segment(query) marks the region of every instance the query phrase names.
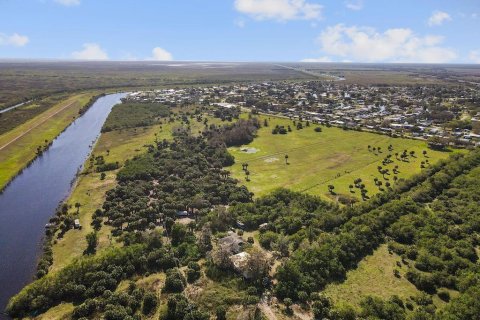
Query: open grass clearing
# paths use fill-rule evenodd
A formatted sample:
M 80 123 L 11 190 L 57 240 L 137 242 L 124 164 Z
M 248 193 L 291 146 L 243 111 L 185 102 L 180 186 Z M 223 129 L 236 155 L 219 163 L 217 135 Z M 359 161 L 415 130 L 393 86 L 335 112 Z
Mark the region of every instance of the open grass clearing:
M 329 128 L 322 126 L 322 132 L 314 132 L 316 125 L 312 124 L 300 130 L 296 130 L 292 120 L 277 117 L 260 115 L 261 124 L 266 117 L 269 125 L 258 130 L 258 135 L 253 142 L 245 146 L 228 148 L 235 157 L 235 164 L 228 170 L 257 196 L 261 196 L 267 194 L 276 188 L 282 187 L 328 198 L 336 198 L 328 192 L 328 185 L 334 185 L 334 193 L 352 196 L 361 199 L 360 190 L 356 189 L 350 190 L 349 186 L 356 178 L 361 178 L 370 196 L 380 191 L 380 187 L 375 185 L 374 178 L 378 178 L 384 188 L 387 181 L 393 184 L 393 167 L 398 165 L 398 178 L 407 178 L 421 171 L 421 162 L 427 160 L 432 164 L 441 159 L 447 158 L 451 152 L 440 152 L 429 149 L 426 142 L 412 139 L 392 138 L 388 136 L 373 133 L 348 130 L 334 127 Z M 292 131 L 285 135 L 278 134 L 274 135 L 270 132 L 276 125 L 285 126 L 291 125 Z M 416 152 L 414 157 L 409 157 L 408 162 L 397 160 L 394 153 L 401 153 L 405 150 Z M 390 169 L 390 174 L 383 177 L 377 170 L 378 165 Z M 392 154 L 393 163 L 383 166 L 382 161 L 388 154 Z M 242 163 L 248 163 L 249 181 L 247 181 L 245 173 L 242 169 Z M 368 151 L 368 145 L 376 148 L 381 147 L 381 152 Z M 249 150 L 254 149 L 258 151 L 252 154 L 241 150 Z M 388 151 L 388 145 L 393 145 L 393 151 Z M 427 149 L 427 158 L 421 153 Z M 288 155 L 287 162 L 284 155 Z
M 345 302 L 353 306 L 358 308 L 361 300 L 369 295 L 387 299 L 394 295 L 398 295 L 404 301 L 411 296 L 415 296 L 421 292 L 405 278 L 405 273 L 408 269 L 403 264 L 399 268 L 396 263 L 402 259 L 394 253 L 390 254 L 386 245 L 381 245 L 372 255 L 368 256 L 360 262 L 357 268 L 348 272 L 346 280 L 342 283 L 333 283 L 328 285 L 323 292 L 336 303 L 341 302 Z M 394 274 L 395 269 L 399 270 L 401 276 L 398 279 Z

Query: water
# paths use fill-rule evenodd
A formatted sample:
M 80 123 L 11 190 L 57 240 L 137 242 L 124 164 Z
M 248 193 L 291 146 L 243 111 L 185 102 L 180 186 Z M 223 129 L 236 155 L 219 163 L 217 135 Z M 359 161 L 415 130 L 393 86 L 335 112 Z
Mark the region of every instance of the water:
M 17 108 L 27 104 L 31 102 L 33 100 L 29 100 L 29 101 L 21 103 L 18 104 L 4 109 L 0 110 L 0 114 Z
M 71 191 L 71 183 L 74 179 L 78 170 L 89 156 L 93 143 L 97 138 L 104 123 L 113 106 L 119 102 L 127 94 L 113 94 L 98 99 L 83 116 L 76 120 L 61 134 L 54 141 L 50 148 L 19 175 L 11 183 L 0 196 L 0 312 L 4 310 L 10 297 L 31 281 L 36 269 L 36 263 L 41 252 L 41 240 L 45 230 L 44 226 L 53 214 L 60 201 L 64 200 Z

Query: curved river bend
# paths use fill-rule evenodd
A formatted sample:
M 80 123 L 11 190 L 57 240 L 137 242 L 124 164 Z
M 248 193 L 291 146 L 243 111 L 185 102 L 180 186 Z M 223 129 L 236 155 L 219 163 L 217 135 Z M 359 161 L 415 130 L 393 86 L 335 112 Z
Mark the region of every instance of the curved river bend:
M 41 252 L 41 240 L 44 234 L 44 227 L 60 202 L 68 196 L 71 190 L 72 184 L 78 170 L 89 156 L 92 146 L 97 138 L 104 123 L 113 106 L 118 103 L 127 94 L 112 94 L 100 98 L 92 105 L 84 115 L 77 119 L 62 133 L 56 138 L 50 148 L 19 175 L 11 183 L 0 196 L 0 313 L 4 310 L 9 299 L 31 281 L 35 272 L 38 256 Z

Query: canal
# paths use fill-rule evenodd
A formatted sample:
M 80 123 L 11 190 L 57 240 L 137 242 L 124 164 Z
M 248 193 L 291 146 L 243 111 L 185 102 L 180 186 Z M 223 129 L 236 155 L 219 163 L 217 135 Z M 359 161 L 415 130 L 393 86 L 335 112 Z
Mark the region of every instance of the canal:
M 49 149 L 13 180 L 0 196 L 0 312 L 4 310 L 9 299 L 33 279 L 36 268 L 36 263 L 41 252 L 41 243 L 45 230 L 45 225 L 53 214 L 59 203 L 67 197 L 71 191 L 72 185 L 78 171 L 88 157 L 104 123 L 113 106 L 119 102 L 127 94 L 112 94 L 99 98 L 84 115 L 77 119 L 62 133 L 56 138 Z

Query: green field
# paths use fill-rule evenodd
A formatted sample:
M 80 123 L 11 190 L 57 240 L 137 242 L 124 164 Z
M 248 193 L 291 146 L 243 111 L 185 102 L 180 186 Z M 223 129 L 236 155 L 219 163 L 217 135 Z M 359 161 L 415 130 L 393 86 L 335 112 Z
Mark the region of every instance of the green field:
M 387 299 L 396 294 L 405 301 L 411 296 L 415 296 L 421 292 L 403 276 L 408 269 L 403 265 L 400 269 L 396 263 L 401 261 L 401 257 L 393 253 L 388 253 L 387 245 L 383 245 L 371 255 L 367 257 L 360 262 L 357 268 L 348 272 L 346 281 L 342 283 L 328 285 L 324 291 L 325 294 L 331 298 L 336 303 L 341 302 L 345 302 L 357 308 L 361 300 L 368 295 L 375 296 Z M 401 275 L 398 279 L 393 273 L 396 268 Z
M 383 184 L 384 189 L 386 181 L 393 184 L 393 175 L 392 170 L 397 164 L 399 168 L 398 178 L 406 178 L 421 171 L 421 161 L 428 161 L 433 164 L 436 160 L 447 158 L 451 152 L 441 152 L 430 150 L 425 142 L 416 140 L 396 138 L 378 134 L 354 131 L 333 127 L 329 128 L 322 126 L 322 132 L 314 132 L 315 124 L 300 130 L 295 129 L 292 121 L 284 118 L 261 116 L 261 124 L 266 117 L 269 123 L 269 127 L 262 127 L 258 132 L 258 137 L 251 143 L 245 146 L 228 148 L 235 157 L 235 165 L 229 169 L 234 177 L 238 179 L 258 196 L 267 194 L 276 188 L 282 187 L 330 198 L 335 197 L 328 191 L 328 185 L 334 185 L 334 193 L 353 196 L 357 198 L 361 197 L 358 189 L 354 188 L 351 193 L 349 186 L 355 179 L 360 178 L 368 191 L 369 196 L 379 192 L 379 186 L 375 185 L 374 178 L 378 178 Z M 390 175 L 386 175 L 384 180 L 377 168 L 388 154 L 392 154 L 393 162 L 382 167 L 390 169 Z M 276 125 L 291 126 L 292 131 L 285 135 L 270 133 Z M 416 152 L 414 157 L 409 157 L 408 162 L 395 159 L 395 153 L 401 153 L 405 150 Z M 242 167 L 242 163 L 248 163 L 249 181 L 247 181 Z M 368 145 L 376 148 L 381 147 L 381 152 L 368 151 Z M 422 150 L 427 150 L 427 158 L 423 157 Z M 388 147 L 391 143 L 393 151 L 389 152 Z M 288 155 L 288 165 L 285 161 L 285 155 Z M 241 151 L 247 147 L 247 152 Z

